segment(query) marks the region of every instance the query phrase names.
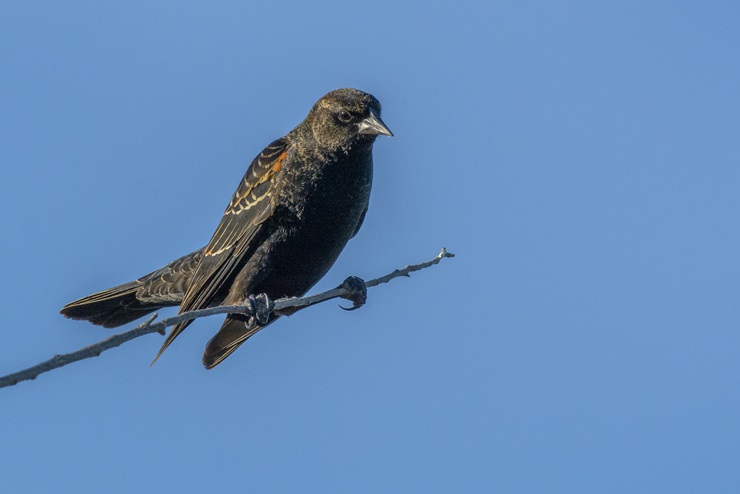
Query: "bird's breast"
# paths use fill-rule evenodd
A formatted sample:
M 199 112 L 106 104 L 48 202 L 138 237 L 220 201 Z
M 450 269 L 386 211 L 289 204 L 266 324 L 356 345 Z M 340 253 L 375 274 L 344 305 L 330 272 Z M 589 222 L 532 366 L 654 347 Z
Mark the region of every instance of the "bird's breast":
M 369 151 L 358 150 L 348 155 L 342 155 L 334 159 L 297 162 L 296 166 L 285 167 L 280 178 L 282 183 L 277 188 L 280 192 L 277 202 L 289 209 L 298 219 L 297 230 L 315 231 L 316 234 L 338 231 L 351 227 L 353 232 L 357 222 L 367 207 L 369 200 L 372 178 L 372 157 Z
M 293 220 L 282 225 L 276 230 L 267 246 L 271 269 L 264 282 L 269 290 L 284 295 L 301 295 L 320 279 L 333 264 L 345 245 L 355 232 L 362 216 L 368 206 L 372 177 L 372 156 L 368 153 L 360 159 L 349 159 L 317 164 L 306 164 L 302 167 L 284 168 L 281 172 L 281 183 L 277 188 L 280 194 L 276 197 L 279 207 L 283 207 L 290 211 Z

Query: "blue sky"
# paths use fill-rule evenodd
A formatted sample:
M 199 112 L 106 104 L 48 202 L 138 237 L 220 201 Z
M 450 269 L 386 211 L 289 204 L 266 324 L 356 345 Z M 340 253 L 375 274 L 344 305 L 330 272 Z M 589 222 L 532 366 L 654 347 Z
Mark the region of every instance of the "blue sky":
M 339 87 L 356 87 L 372 93 L 384 104 L 383 118 L 397 137 L 376 141 L 374 189 L 365 225 L 315 291 L 333 287 L 350 274 L 369 278 L 433 257 L 443 245 L 458 256 L 427 271 L 370 290 L 368 305 L 348 314 L 330 302 L 284 319 L 252 339 L 215 371 L 203 371 L 199 357 L 220 319 L 204 319 L 192 325 L 151 369 L 148 365 L 162 341 L 156 334 L 0 392 L 3 456 L 0 473 L 1 492 L 230 492 L 735 492 L 740 481 L 740 358 L 740 233 L 737 224 L 740 207 L 740 9 L 736 2 L 382 2 L 364 3 L 130 2 L 69 2 L 5 2 L 0 8 L 0 208 L 3 329 L 0 333 L 0 374 L 9 373 L 108 337 L 111 331 L 63 318 L 57 312 L 68 301 L 140 276 L 206 243 L 248 163 L 265 145 L 293 128 L 322 94 Z

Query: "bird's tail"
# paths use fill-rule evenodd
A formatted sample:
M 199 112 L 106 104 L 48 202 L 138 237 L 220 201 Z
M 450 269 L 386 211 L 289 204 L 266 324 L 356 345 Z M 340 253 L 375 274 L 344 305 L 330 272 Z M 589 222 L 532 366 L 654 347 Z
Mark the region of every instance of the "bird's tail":
M 164 306 L 159 304 L 142 303 L 137 297 L 137 291 L 142 287 L 144 282 L 140 279 L 111 288 L 88 296 L 67 304 L 60 312 L 66 317 L 81 320 L 87 320 L 94 324 L 109 328 L 117 327 L 135 320 Z
M 95 324 L 110 328 L 117 327 L 135 320 L 160 308 L 179 305 L 202 256 L 202 251 L 199 250 L 177 259 L 164 267 L 136 280 L 88 296 L 67 304 L 60 312 L 65 316 L 73 319 L 87 320 Z
M 257 324 L 247 328 L 245 316 L 234 314 L 230 314 L 225 320 L 219 331 L 207 344 L 203 357 L 203 364 L 205 368 L 211 369 L 219 364 L 225 359 L 250 337 L 266 326 L 272 323 L 278 317 L 274 317 L 265 325 L 259 325 Z

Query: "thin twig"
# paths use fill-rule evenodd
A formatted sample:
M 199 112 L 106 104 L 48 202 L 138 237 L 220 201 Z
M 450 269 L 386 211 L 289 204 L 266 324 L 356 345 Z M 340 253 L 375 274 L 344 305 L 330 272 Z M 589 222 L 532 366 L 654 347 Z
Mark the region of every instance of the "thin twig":
M 14 385 L 22 381 L 35 379 L 38 375 L 80 360 L 98 356 L 104 351 L 118 346 L 135 338 L 156 332 L 164 335 L 166 328 L 186 321 L 217 314 L 248 314 L 249 308 L 245 305 L 232 305 L 209 308 L 187 312 L 153 323 L 157 313 L 150 316 L 145 322 L 126 332 L 112 336 L 99 342 L 76 351 L 61 355 L 56 355 L 46 361 L 21 371 L 0 377 L 0 388 Z M 295 297 L 278 299 L 274 302 L 273 315 L 288 315 L 305 308 L 335 298 L 350 296 L 348 288 L 341 286 L 322 293 L 306 297 Z M 402 269 L 397 269 L 387 275 L 365 282 L 366 287 L 373 287 L 399 277 L 408 277 L 411 272 L 418 271 L 439 263 L 444 257 L 455 257 L 444 249 L 433 259 L 420 264 L 408 265 Z

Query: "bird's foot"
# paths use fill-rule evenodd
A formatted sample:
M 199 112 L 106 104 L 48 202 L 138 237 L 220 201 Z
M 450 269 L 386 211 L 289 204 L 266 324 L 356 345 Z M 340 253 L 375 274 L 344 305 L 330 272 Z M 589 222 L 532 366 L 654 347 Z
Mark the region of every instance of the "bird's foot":
M 248 318 L 246 324 L 250 328 L 257 324 L 266 325 L 269 321 L 270 316 L 274 308 L 274 303 L 264 292 L 256 295 L 251 294 L 245 299 L 244 304 L 247 308 L 245 314 Z
M 364 281 L 360 278 L 355 276 L 350 276 L 344 280 L 344 282 L 337 288 L 344 288 L 349 292 L 345 295 L 341 297 L 350 300 L 354 305 L 350 308 L 340 307 L 345 310 L 351 311 L 359 308 L 366 303 L 367 297 L 367 288 Z

